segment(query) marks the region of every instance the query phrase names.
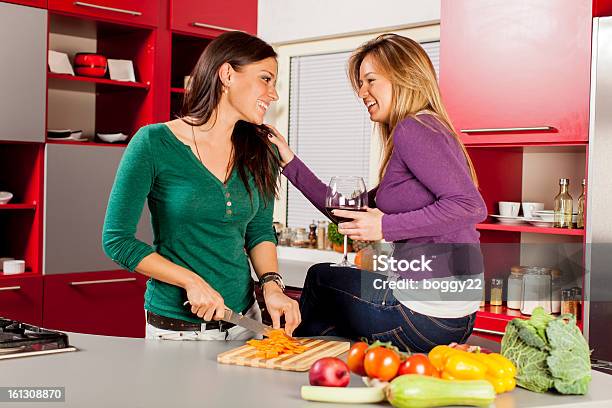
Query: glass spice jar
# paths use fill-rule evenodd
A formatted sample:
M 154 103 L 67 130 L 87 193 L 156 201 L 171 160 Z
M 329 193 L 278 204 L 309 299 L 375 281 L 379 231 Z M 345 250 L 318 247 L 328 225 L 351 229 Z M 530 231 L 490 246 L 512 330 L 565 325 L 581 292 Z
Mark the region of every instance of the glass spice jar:
M 326 222 L 324 221 L 318 221 L 317 232 L 317 249 L 322 250 L 326 249 Z
M 510 269 L 510 274 L 507 281 L 507 308 L 512 309 L 518 310 L 521 308 L 522 292 L 523 281 L 524 267 L 520 266 L 512 266 Z
M 496 278 L 491 279 L 490 303 L 491 306 L 502 306 L 503 302 L 503 280 Z
M 577 317 L 578 309 L 578 301 L 574 298 L 574 294 L 572 289 L 563 289 L 561 293 L 561 314 L 571 314 Z
M 552 284 L 551 271 L 549 268 L 539 267 L 526 267 L 523 277 L 523 284 L 521 308 L 521 313 L 527 315 L 531 315 L 534 309 L 539 306 L 542 306 L 547 313 L 551 313 L 551 290 Z
M 299 228 L 295 228 L 292 241 L 292 246 L 302 248 L 307 248 L 309 245 L 309 241 L 308 234 L 306 231 L 306 229 L 302 227 L 297 227 Z

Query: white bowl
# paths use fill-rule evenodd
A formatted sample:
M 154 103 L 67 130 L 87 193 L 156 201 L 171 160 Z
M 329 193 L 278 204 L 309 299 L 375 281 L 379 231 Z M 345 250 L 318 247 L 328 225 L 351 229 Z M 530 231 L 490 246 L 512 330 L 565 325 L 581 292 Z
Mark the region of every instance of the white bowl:
M 8 204 L 11 199 L 13 198 L 13 194 L 9 192 L 5 191 L 0 191 L 0 204 Z
M 11 261 L 15 259 L 11 257 L 3 257 L 1 258 L 0 259 L 0 272 L 4 271 L 3 270 L 3 265 L 5 261 Z
M 102 141 L 110 143 L 120 142 L 125 141 L 128 137 L 128 136 L 122 133 L 109 134 L 97 133 L 97 135 Z
M 544 210 L 545 206 L 545 204 L 540 202 L 522 202 L 521 204 L 523 212 L 524 217 L 528 218 L 532 218 L 534 212 Z
M 18 274 L 26 272 L 25 271 L 25 261 L 23 260 L 8 260 L 3 262 L 3 273 L 6 275 Z

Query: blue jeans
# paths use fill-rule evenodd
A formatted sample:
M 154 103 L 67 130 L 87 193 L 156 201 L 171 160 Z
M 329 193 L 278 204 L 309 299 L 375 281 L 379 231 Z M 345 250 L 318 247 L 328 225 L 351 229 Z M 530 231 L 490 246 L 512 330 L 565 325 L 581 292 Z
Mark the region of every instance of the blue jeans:
M 327 263 L 313 265 L 309 270 L 305 282 L 300 302 L 302 321 L 295 333 L 296 336 L 337 336 L 357 340 L 364 338 L 371 340 L 389 341 L 401 349 L 416 352 L 427 352 L 436 345 L 454 342 L 462 343 L 471 335 L 476 313 L 460 318 L 437 318 L 415 312 L 401 304 L 393 295 L 393 291 L 389 289 L 374 289 L 373 280 L 382 276 L 371 272 L 348 268 L 332 267 Z

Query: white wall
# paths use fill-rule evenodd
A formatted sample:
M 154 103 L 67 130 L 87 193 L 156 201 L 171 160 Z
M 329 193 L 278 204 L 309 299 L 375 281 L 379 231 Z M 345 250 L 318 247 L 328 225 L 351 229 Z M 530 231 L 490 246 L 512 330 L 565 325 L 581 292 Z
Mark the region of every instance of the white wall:
M 438 22 L 440 18 L 440 0 L 379 0 L 375 2 L 364 0 L 260 0 L 258 4 L 258 36 L 270 43 L 275 44 L 284 43 L 307 39 L 319 38 L 372 31 L 381 31 L 386 28 L 414 26 L 432 22 Z

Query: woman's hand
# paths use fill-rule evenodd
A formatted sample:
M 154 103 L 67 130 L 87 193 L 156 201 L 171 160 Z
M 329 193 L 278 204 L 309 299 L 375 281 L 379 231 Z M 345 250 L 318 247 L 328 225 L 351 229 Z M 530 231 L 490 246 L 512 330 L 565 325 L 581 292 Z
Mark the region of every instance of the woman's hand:
M 363 212 L 344 210 L 332 210 L 333 214 L 339 217 L 341 217 L 353 219 L 353 221 L 341 223 L 338 226 L 338 232 L 354 240 L 371 241 L 375 241 L 383 239 L 382 228 L 382 220 L 384 213 L 377 209 L 372 209 L 368 208 L 367 212 Z
M 194 274 L 196 276 L 185 287 L 188 300 L 191 305 L 191 311 L 199 317 L 204 319 L 205 321 L 218 320 L 222 320 L 224 316 L 225 310 L 224 300 L 221 295 L 199 276 Z
M 268 136 L 271 142 L 278 148 L 281 158 L 281 164 L 284 168 L 295 156 L 293 152 L 289 146 L 286 140 L 283 136 L 277 129 L 270 125 L 266 125 L 271 131 Z
M 272 320 L 274 329 L 280 328 L 280 318 L 283 314 L 285 317 L 285 333 L 290 336 L 301 321 L 301 317 L 298 303 L 284 294 L 280 288 L 274 281 L 264 283 L 263 292 L 265 303 Z

